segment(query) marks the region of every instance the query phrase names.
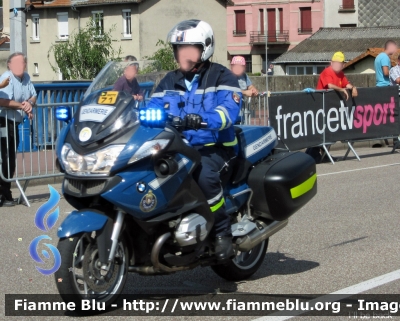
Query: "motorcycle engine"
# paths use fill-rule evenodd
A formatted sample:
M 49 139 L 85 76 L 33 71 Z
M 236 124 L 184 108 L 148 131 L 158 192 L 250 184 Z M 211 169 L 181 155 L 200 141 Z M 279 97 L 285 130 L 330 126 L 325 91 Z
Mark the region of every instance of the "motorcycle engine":
M 177 242 L 180 246 L 187 246 L 195 244 L 199 241 L 203 241 L 206 237 L 208 233 L 206 226 L 207 221 L 204 217 L 196 213 L 192 213 L 184 217 L 178 225 L 175 231 L 174 235 Z

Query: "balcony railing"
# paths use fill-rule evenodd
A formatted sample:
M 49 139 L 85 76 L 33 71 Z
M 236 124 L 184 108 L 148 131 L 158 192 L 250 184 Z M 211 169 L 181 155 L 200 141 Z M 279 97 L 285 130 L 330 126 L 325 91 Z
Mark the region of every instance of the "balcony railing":
M 289 31 L 287 30 L 284 30 L 280 31 L 272 31 L 274 32 L 269 31 L 267 36 L 265 33 L 258 31 L 251 31 L 250 34 L 250 43 L 253 44 L 263 44 L 267 41 L 269 43 L 287 43 L 289 40 Z
M 233 35 L 236 36 L 246 36 L 246 30 L 233 30 Z
M 312 28 L 299 28 L 298 31 L 299 34 L 312 34 Z
M 354 4 L 352 5 L 340 5 L 339 7 L 339 11 L 355 11 L 355 6 Z

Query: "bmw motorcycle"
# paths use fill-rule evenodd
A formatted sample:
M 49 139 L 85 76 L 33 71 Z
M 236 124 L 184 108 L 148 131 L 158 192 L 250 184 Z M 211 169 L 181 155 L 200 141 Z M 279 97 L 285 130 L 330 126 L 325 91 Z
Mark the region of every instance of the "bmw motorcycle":
M 257 271 L 263 262 L 267 249 L 269 238 L 288 224 L 288 218 L 313 198 L 317 191 L 316 165 L 312 157 L 300 152 L 276 152 L 277 138 L 274 128 L 257 126 L 234 126 L 241 152 L 221 176 L 227 211 L 230 215 L 235 257 L 227 263 L 219 264 L 214 255 L 214 240 L 210 235 L 213 226 L 214 218 L 205 198 L 192 176 L 200 161 L 200 154 L 184 139 L 182 122 L 179 118 L 168 116 L 168 110 L 144 108 L 127 93 L 112 91 L 112 85 L 124 70 L 121 63 L 111 62 L 105 66 L 89 88 L 72 118 L 69 108 L 60 106 L 56 112 L 57 119 L 67 122 L 60 134 L 57 143 L 57 163 L 64 176 L 62 192 L 67 202 L 76 209 L 67 216 L 58 230 L 58 247 L 62 260 L 61 266 L 55 274 L 57 288 L 64 300 L 70 300 L 70 293 L 82 298 L 92 298 L 109 306 L 123 290 L 129 272 L 145 275 L 161 275 L 208 266 L 221 277 L 230 281 L 240 281 L 248 278 Z

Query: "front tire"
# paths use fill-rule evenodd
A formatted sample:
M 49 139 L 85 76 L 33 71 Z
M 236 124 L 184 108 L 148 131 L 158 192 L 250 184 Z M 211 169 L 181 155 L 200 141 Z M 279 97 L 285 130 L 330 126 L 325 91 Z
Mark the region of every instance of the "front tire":
M 55 274 L 55 279 L 58 290 L 64 301 L 68 302 L 85 299 L 96 299 L 97 302 L 104 302 L 105 306 L 109 307 L 118 297 L 125 285 L 128 273 L 129 253 L 125 239 L 119 240 L 114 261 L 110 265 L 108 272 L 101 270 L 98 263 L 98 254 L 95 236 L 88 233 L 83 233 L 72 237 L 60 239 L 57 247 L 60 253 L 62 261 L 60 268 Z
M 240 281 L 248 279 L 251 276 L 257 271 L 263 262 L 266 254 L 269 239 L 266 239 L 259 244 L 248 252 L 238 252 L 236 256 L 230 261 L 226 264 L 222 265 L 215 265 L 211 267 L 216 274 L 228 281 Z

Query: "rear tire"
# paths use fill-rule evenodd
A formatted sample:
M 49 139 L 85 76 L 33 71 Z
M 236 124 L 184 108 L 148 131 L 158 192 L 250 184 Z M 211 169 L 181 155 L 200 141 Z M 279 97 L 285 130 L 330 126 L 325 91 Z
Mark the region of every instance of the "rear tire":
M 247 252 L 241 252 L 237 254 L 235 258 L 234 258 L 226 264 L 220 265 L 211 266 L 214 272 L 222 278 L 226 279 L 228 281 L 240 281 L 248 279 L 251 276 L 257 271 L 263 262 L 266 254 L 269 239 L 266 239 L 258 245 L 251 250 Z

